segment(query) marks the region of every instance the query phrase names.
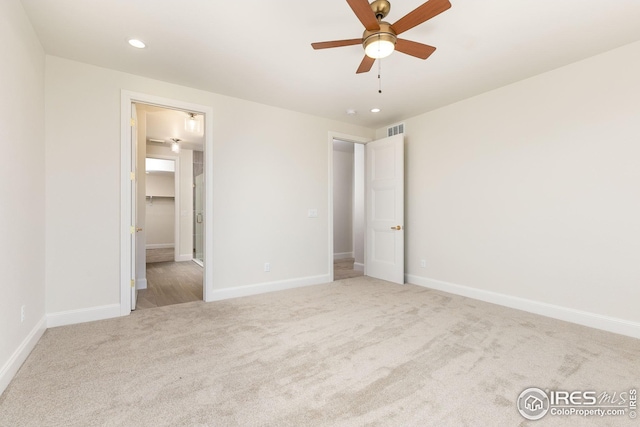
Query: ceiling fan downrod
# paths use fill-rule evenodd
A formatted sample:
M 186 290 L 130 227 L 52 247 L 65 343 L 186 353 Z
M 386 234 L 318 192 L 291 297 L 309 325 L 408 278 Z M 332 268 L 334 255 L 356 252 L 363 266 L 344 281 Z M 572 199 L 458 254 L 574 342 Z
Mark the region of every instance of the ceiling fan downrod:
M 387 16 L 390 11 L 390 2 L 387 0 L 374 0 L 370 5 L 372 10 L 378 21 L 380 21 Z

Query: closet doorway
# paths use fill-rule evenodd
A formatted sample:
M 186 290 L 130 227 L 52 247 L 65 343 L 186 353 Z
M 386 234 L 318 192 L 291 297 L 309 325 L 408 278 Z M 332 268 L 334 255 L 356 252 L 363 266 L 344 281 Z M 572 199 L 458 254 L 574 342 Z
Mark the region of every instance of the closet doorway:
M 341 280 L 364 275 L 364 263 L 365 257 L 364 250 L 365 192 L 364 183 L 365 145 L 335 138 L 333 142 L 333 265 L 334 280 Z

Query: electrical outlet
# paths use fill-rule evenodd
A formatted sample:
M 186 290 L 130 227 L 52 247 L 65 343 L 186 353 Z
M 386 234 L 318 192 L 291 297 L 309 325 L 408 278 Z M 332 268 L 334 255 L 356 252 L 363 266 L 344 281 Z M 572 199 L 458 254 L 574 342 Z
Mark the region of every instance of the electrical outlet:
M 267 263 L 264 263 L 264 272 L 270 272 L 271 267 L 269 262 L 265 262 Z
M 420 267 L 422 268 L 426 268 L 426 260 L 422 259 L 420 262 Z
M 21 308 L 21 322 L 24 322 L 25 318 L 25 310 L 26 306 L 24 305 L 22 305 Z

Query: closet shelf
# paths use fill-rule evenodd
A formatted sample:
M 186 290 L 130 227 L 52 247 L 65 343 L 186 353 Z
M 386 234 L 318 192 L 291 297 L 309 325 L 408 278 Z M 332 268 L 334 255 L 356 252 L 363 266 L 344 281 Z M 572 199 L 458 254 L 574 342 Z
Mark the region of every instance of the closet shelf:
M 149 205 L 152 206 L 153 206 L 153 199 L 167 199 L 174 200 L 175 198 L 175 196 L 160 196 L 152 195 L 154 196 L 148 195 L 145 197 L 147 198 L 145 199 L 149 201 Z

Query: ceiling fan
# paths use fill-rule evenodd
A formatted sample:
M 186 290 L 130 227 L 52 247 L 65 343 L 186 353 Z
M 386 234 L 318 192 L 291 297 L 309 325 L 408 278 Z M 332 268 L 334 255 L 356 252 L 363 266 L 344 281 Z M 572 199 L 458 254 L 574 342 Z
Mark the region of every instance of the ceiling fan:
M 437 49 L 435 47 L 416 42 L 398 38 L 398 35 L 428 20 L 445 11 L 451 7 L 449 0 L 429 0 L 400 19 L 393 24 L 381 20 L 390 12 L 390 4 L 388 0 L 374 0 L 371 4 L 366 0 L 347 0 L 348 4 L 365 28 L 362 38 L 311 43 L 314 49 L 322 49 L 362 44 L 365 50 L 365 55 L 356 73 L 368 72 L 371 68 L 376 59 L 383 58 L 389 55 L 395 50 L 425 60 Z

